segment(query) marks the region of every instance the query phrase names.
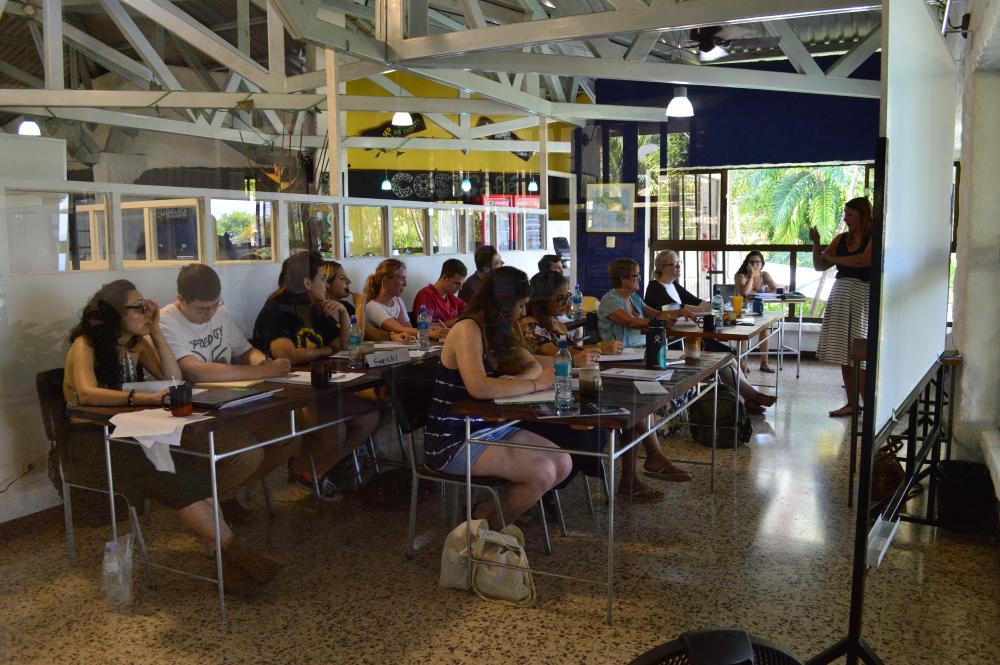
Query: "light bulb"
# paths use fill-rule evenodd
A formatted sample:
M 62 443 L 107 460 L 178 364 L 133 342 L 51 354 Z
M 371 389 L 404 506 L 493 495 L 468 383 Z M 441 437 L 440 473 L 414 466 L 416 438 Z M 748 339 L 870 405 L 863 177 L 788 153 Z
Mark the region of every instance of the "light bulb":
M 527 187 L 528 192 L 532 192 L 533 193 L 538 191 L 539 187 L 537 183 L 532 179 L 529 183 Z
M 409 112 L 403 111 L 396 111 L 393 116 L 391 122 L 392 126 L 409 126 L 413 124 L 413 120 Z
M 31 120 L 23 120 L 18 127 L 18 134 L 25 136 L 41 136 L 41 131 L 39 125 L 35 122 Z
M 665 115 L 669 117 L 692 117 L 694 113 L 693 107 L 690 101 L 687 97 L 687 88 L 682 86 L 675 88 L 675 95 L 666 108 Z
M 467 177 L 462 180 L 461 185 L 461 190 L 466 193 L 470 192 L 472 187 L 470 179 Z
M 392 189 L 392 185 L 389 179 L 386 177 L 381 183 L 381 190 L 384 191 L 389 191 Z

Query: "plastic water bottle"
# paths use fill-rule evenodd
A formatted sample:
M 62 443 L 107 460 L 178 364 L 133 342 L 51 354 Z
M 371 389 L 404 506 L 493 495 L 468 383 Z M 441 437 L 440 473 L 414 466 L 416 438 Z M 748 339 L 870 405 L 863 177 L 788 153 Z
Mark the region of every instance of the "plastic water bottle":
M 573 361 L 565 338 L 559 340 L 559 350 L 555 358 L 554 366 L 555 374 L 555 405 L 557 410 L 568 409 L 572 408 L 574 404 L 571 373 Z
M 430 348 L 430 342 L 429 331 L 432 317 L 428 312 L 426 306 L 422 305 L 417 316 L 417 334 L 418 348 L 425 350 Z
M 107 607 L 113 610 L 126 610 L 132 606 L 132 554 L 131 549 L 132 535 L 128 534 L 115 541 L 106 543 L 102 565 L 102 585 Z
M 573 319 L 581 319 L 583 316 L 583 294 L 578 283 L 576 285 L 574 291 L 571 297 L 571 314 Z
M 354 368 L 358 368 L 362 367 L 363 361 L 361 346 L 362 347 L 363 333 L 355 315 L 351 315 L 351 324 L 348 335 L 348 348 L 349 364 Z
M 718 319 L 724 314 L 724 301 L 720 287 L 716 287 L 711 301 L 713 313 Z

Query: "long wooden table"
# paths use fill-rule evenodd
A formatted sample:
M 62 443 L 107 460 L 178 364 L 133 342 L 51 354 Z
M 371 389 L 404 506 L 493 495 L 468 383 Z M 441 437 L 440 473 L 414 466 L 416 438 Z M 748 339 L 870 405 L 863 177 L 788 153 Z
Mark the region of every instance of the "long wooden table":
M 605 584 L 607 591 L 606 622 L 610 625 L 612 621 L 614 554 L 615 461 L 637 445 L 647 436 L 678 416 L 701 397 L 711 391 L 717 404 L 719 372 L 732 362 L 732 355 L 724 353 L 703 353 L 699 360 L 671 366 L 673 373 L 670 380 L 661 382 L 666 390 L 666 394 L 644 395 L 638 393 L 631 379 L 617 379 L 602 377 L 603 389 L 598 399 L 583 398 L 584 402 L 628 408 L 629 414 L 592 417 L 553 418 L 540 419 L 531 405 L 498 405 L 490 401 L 469 399 L 455 405 L 454 414 L 466 417 L 466 452 L 470 443 L 529 449 L 550 454 L 559 453 L 603 458 L 605 462 L 608 486 L 608 507 L 607 578 Z M 556 449 L 506 441 L 489 441 L 471 438 L 471 417 L 481 417 L 491 421 L 503 421 L 499 426 L 520 421 L 540 421 L 552 424 L 587 425 L 608 430 L 608 444 L 606 452 L 597 452 Z M 472 520 L 472 494 L 470 456 L 466 454 L 466 520 Z M 656 417 L 658 412 L 692 389 L 697 392 L 679 408 L 664 417 Z M 711 476 L 713 489 L 717 436 L 717 423 L 713 422 Z M 631 430 L 633 438 L 619 447 L 616 440 L 618 433 Z M 555 576 L 591 583 L 595 581 L 543 571 L 531 570 L 537 574 Z M 467 545 L 468 569 L 471 577 L 471 532 L 467 530 Z M 616 366 L 640 366 L 635 363 L 621 363 Z

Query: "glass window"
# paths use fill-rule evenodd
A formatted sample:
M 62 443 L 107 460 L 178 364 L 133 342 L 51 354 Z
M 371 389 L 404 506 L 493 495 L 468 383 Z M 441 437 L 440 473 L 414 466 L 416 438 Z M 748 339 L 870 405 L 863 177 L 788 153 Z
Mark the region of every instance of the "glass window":
M 257 200 L 252 201 L 221 199 L 211 199 L 210 204 L 210 212 L 215 221 L 215 233 L 217 240 L 217 261 L 272 261 L 274 256 L 272 239 L 273 217 L 273 202 Z
M 107 213 L 108 199 L 106 194 L 74 194 L 17 190 L 7 190 L 5 194 L 7 222 L 11 267 L 12 273 L 57 272 L 107 268 Z
M 489 215 L 485 211 L 479 210 L 469 212 L 468 216 L 470 227 L 469 236 L 472 242 L 471 250 L 473 251 L 481 246 L 493 244 Z
M 200 260 L 200 208 L 198 199 L 155 199 L 128 197 L 122 204 L 122 215 L 124 230 L 123 248 L 126 267 L 133 267 L 158 261 L 173 261 L 188 262 Z
M 421 208 L 391 208 L 392 242 L 392 255 L 419 255 L 425 253 L 426 241 L 426 210 Z
M 377 206 L 344 206 L 344 213 L 346 218 L 345 231 L 345 257 L 361 257 L 386 256 L 383 225 L 385 208 Z
M 307 203 L 293 203 L 288 203 L 289 239 L 289 248 L 292 253 L 305 250 L 312 251 L 318 251 L 326 258 L 335 258 L 336 250 L 334 245 L 335 239 L 334 229 L 336 225 L 337 213 L 337 207 L 331 204 Z
M 622 182 L 623 144 L 623 139 L 621 129 L 616 127 L 610 127 L 608 130 L 608 147 L 607 162 L 608 176 L 607 183 L 613 183 Z
M 543 216 L 539 214 L 529 213 L 524 215 L 524 250 L 540 250 L 545 248 L 545 244 L 543 220 Z
M 518 215 L 507 212 L 495 212 L 496 224 L 496 246 L 499 251 L 510 251 L 518 249 Z
M 667 240 L 705 241 L 721 239 L 722 215 L 722 174 L 718 172 L 703 173 L 668 171 L 661 175 L 659 187 L 661 199 L 655 214 L 657 239 Z
M 835 280 L 836 267 L 825 271 L 816 271 L 813 267 L 811 251 L 801 251 L 796 253 L 796 271 L 794 289 L 807 297 L 809 301 L 801 305 L 804 316 L 817 318 L 822 317 L 826 302 Z
M 460 253 L 460 226 L 462 215 L 461 211 L 450 209 L 430 209 L 430 218 L 433 253 L 440 254 L 447 254 Z
M 657 176 L 660 172 L 660 134 L 639 134 L 638 139 L 638 164 L 636 190 L 637 198 L 644 199 L 648 195 L 652 198 L 656 198 L 656 189 L 654 183 L 652 191 L 650 189 L 651 183 L 657 182 Z

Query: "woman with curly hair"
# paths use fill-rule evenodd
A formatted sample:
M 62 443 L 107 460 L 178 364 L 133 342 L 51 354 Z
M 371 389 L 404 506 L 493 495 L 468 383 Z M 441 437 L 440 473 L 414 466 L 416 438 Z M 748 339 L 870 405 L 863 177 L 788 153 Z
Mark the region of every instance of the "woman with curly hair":
M 117 280 L 103 286 L 88 302 L 77 325 L 70 334 L 70 348 L 66 358 L 63 391 L 67 404 L 102 406 L 159 406 L 165 391 L 150 393 L 122 390 L 123 384 L 143 380 L 145 372 L 160 380 L 181 376 L 181 371 L 160 329 L 158 304 L 144 298 L 131 281 Z M 152 497 L 176 510 L 184 523 L 208 543 L 215 543 L 214 513 L 211 501 L 210 471 L 206 460 L 182 454 L 171 454 L 176 473 L 157 471 L 138 445 L 111 441 L 111 461 L 116 493 L 124 494 L 133 505 Z M 91 423 L 72 422 L 65 440 L 60 443 L 60 458 L 68 480 L 90 486 L 106 487 L 103 429 Z M 249 593 L 275 576 L 281 566 L 277 562 L 253 550 L 233 533 L 225 521 L 220 521 L 220 531 L 224 562 L 224 580 L 227 591 Z
M 407 283 L 406 266 L 401 260 L 389 258 L 379 263 L 374 273 L 367 278 L 364 293 L 367 301 L 365 307 L 365 319 L 367 324 L 391 333 L 404 333 L 410 336 L 417 336 L 417 330 L 411 323 L 402 295 Z M 449 329 L 443 325 L 435 323 L 430 326 L 429 335 L 431 339 L 442 340 L 446 338 Z

